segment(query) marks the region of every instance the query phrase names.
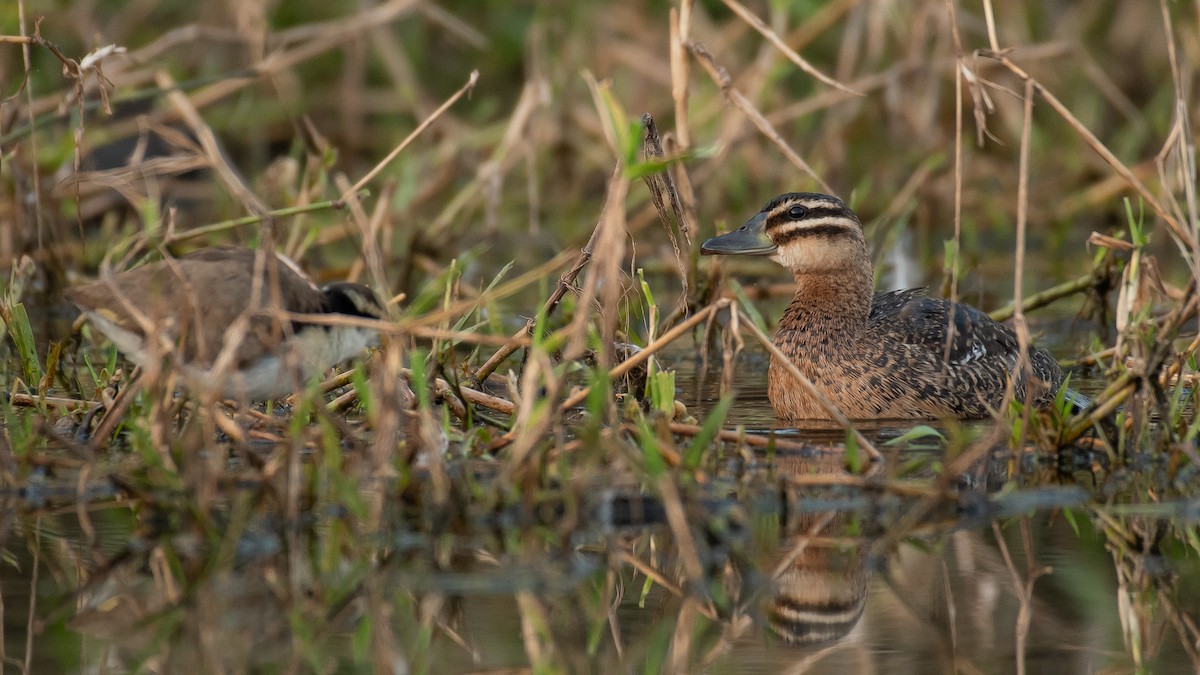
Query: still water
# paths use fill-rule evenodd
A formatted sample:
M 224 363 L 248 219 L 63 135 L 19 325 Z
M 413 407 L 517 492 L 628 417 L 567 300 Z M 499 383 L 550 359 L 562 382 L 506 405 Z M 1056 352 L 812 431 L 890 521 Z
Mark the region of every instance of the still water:
M 357 482 L 353 499 L 324 488 L 291 519 L 280 492 L 257 477 L 232 470 L 221 495 L 203 512 L 170 492 L 119 497 L 114 485 L 65 461 L 0 494 L 0 608 L 3 612 L 3 672 L 519 672 L 560 668 L 573 672 L 845 673 L 1015 672 L 1019 661 L 1028 673 L 1195 672 L 1195 629 L 1200 571 L 1193 551 L 1200 506 L 1183 495 L 1129 507 L 1136 477 L 1119 484 L 1034 453 L 995 452 L 944 492 L 931 488 L 946 457 L 940 444 L 927 438 L 887 447 L 886 465 L 862 477 L 844 473 L 845 456 L 821 450 L 756 453 L 726 448 L 704 463 L 703 480 L 683 482 L 671 500 L 622 476 L 588 475 L 523 493 L 496 488 L 497 465 L 481 458 L 447 461 L 451 497 L 438 501 L 420 472 L 406 484 L 389 476 Z M 739 397 L 728 423 L 758 430 L 778 426 L 765 397 L 766 355 L 747 349 L 738 362 Z M 702 372 L 691 350 L 668 353 L 664 364 L 676 370 L 680 398 L 701 418 L 720 395 L 719 363 Z M 839 432 L 788 436 L 827 446 Z M 903 431 L 885 426 L 867 431 L 882 444 Z M 331 480 L 319 467 L 309 467 L 312 481 Z M 73 498 L 82 485 L 89 499 Z

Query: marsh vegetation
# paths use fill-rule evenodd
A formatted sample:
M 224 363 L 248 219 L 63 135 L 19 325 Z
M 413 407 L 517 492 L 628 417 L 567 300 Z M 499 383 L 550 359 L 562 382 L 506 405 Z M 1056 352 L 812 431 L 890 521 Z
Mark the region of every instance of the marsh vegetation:
M 94 3 L 12 0 L 0 13 L 0 603 L 0 672 L 1059 672 L 1194 672 L 1200 668 L 1200 473 L 1195 402 L 1200 226 L 1194 134 L 1200 18 L 1194 2 L 878 1 L 520 3 L 408 0 L 374 2 Z M 1055 354 L 1096 405 L 1080 413 L 1007 401 L 987 420 L 791 426 L 773 415 L 764 388 L 772 327 L 794 290 L 778 267 L 761 260 L 699 258 L 699 242 L 740 225 L 771 196 L 796 189 L 838 194 L 861 216 L 882 289 L 921 286 L 980 307 Z M 154 260 L 226 243 L 282 250 L 320 281 L 361 281 L 387 302 L 383 345 L 286 399 L 238 405 L 178 388 L 171 367 L 136 369 L 67 305 L 63 288 Z

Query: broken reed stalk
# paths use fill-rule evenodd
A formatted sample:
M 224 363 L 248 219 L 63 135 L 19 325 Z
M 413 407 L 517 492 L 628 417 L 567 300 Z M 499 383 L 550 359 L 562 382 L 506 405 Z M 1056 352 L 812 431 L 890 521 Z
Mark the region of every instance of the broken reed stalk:
M 849 420 L 832 402 L 828 400 L 798 368 L 754 323 L 752 319 L 741 313 L 742 323 L 771 355 L 773 359 L 779 363 L 807 393 L 815 399 L 832 420 L 853 436 L 857 444 L 874 460 L 882 460 L 883 456 L 865 436 L 853 426 Z
M 672 165 L 664 163 L 661 171 L 648 173 L 643 178 L 649 190 L 651 201 L 672 245 L 682 280 L 681 302 L 686 304 L 692 281 L 696 275 L 693 252 L 694 245 L 691 234 L 693 226 L 686 216 L 680 192 L 672 175 Z M 645 158 L 663 162 L 667 159 L 662 140 L 653 117 L 648 112 L 642 116 L 643 139 L 642 151 Z M 682 234 L 687 249 L 681 251 L 678 234 Z M 685 309 L 686 305 L 677 309 Z

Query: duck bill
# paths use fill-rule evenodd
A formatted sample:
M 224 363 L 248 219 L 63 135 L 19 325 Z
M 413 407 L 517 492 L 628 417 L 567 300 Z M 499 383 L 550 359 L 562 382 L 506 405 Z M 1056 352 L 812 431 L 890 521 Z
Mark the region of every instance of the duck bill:
M 766 235 L 765 228 L 766 215 L 760 213 L 753 218 L 740 228 L 729 233 L 708 239 L 701 246 L 701 254 L 706 255 L 752 255 L 763 256 L 773 254 L 777 249 L 777 245 Z

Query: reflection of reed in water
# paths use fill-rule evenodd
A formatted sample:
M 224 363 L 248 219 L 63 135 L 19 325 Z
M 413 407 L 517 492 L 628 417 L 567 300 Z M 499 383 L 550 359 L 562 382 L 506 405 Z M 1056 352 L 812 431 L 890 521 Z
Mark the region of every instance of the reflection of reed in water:
M 776 467 L 786 498 L 782 515 L 781 546 L 772 558 L 774 586 L 767 610 L 769 628 L 789 644 L 808 645 L 836 641 L 846 636 L 858 623 L 865 607 L 868 576 L 865 568 L 863 547 L 846 541 L 851 512 L 840 509 L 823 510 L 813 507 L 829 495 L 815 494 L 813 488 L 788 479 L 806 475 L 841 473 L 843 459 L 840 453 L 822 453 L 813 459 L 782 453 L 776 458 Z

